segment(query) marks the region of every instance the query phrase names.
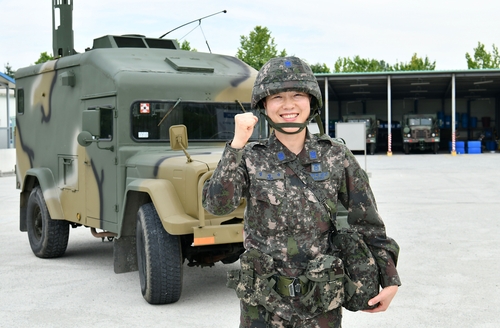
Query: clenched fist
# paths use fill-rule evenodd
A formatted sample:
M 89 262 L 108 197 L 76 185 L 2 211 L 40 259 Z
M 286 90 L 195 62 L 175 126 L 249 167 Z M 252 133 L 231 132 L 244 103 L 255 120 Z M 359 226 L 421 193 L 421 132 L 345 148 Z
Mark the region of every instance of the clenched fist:
M 253 113 L 247 112 L 249 113 L 238 114 L 234 116 L 235 124 L 235 132 L 233 140 L 231 143 L 231 147 L 238 149 L 243 148 L 253 133 L 254 127 L 258 121 L 258 117 L 254 116 Z

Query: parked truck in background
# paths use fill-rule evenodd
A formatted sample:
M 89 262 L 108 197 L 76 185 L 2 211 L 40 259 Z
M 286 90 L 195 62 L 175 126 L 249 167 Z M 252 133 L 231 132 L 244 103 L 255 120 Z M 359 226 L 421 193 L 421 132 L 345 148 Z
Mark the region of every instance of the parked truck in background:
M 176 40 L 130 35 L 106 35 L 94 40 L 93 47 L 81 54 L 73 50 L 72 1 L 53 0 L 53 16 L 59 11 L 61 25 L 54 29 L 54 59 L 45 63 L 19 69 L 16 73 L 17 108 L 16 113 L 16 181 L 20 194 L 20 231 L 27 231 L 30 246 L 35 255 L 43 259 L 64 256 L 68 242 L 70 227 L 87 227 L 95 237 L 108 239 L 114 243 L 114 272 L 119 273 L 139 270 L 140 289 L 147 302 L 155 304 L 175 303 L 181 296 L 183 262 L 187 261 L 189 266 L 212 266 L 215 262 L 230 263 L 237 261 L 244 250 L 242 240 L 244 203 L 230 215 L 217 217 L 206 212 L 201 205 L 201 192 L 204 182 L 209 179 L 219 160 L 226 141 L 230 139 L 234 130 L 234 115 L 250 109 L 250 94 L 257 72 L 236 57 L 180 50 Z M 266 137 L 264 128 L 257 128 L 252 138 Z
M 379 122 L 377 120 L 375 115 L 363 114 L 365 115 L 343 115 L 343 122 L 361 122 L 366 124 L 366 138 L 367 148 L 371 155 L 375 154 L 377 146 L 377 135 Z
M 418 150 L 422 151 L 426 150 L 430 150 L 435 154 L 437 154 L 439 149 L 440 135 L 439 123 L 436 114 L 405 114 L 403 118 L 401 126 L 403 141 L 403 149 L 405 154 L 409 154 L 411 150 Z

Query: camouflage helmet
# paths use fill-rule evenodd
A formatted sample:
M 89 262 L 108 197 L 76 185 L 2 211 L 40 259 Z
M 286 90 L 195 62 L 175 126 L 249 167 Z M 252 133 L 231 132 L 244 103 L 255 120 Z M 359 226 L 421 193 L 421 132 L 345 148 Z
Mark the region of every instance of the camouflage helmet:
M 310 67 L 303 61 L 296 57 L 277 57 L 269 60 L 259 71 L 253 87 L 251 103 L 252 108 L 263 109 L 262 101 L 268 96 L 281 92 L 290 91 L 299 91 L 307 93 L 312 96 L 311 103 L 311 115 L 322 106 L 322 96 L 316 79 Z

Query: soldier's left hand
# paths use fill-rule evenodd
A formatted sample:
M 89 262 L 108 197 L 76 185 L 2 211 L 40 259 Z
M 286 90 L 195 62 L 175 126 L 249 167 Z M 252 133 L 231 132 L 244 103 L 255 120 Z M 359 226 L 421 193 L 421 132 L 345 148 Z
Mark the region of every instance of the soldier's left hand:
M 379 303 L 379 304 L 376 308 L 367 310 L 364 310 L 364 312 L 374 313 L 378 312 L 382 312 L 386 310 L 389 306 L 392 300 L 396 294 L 398 290 L 398 286 L 390 286 L 383 288 L 379 293 L 379 294 L 370 300 L 369 300 L 368 304 L 371 305 Z

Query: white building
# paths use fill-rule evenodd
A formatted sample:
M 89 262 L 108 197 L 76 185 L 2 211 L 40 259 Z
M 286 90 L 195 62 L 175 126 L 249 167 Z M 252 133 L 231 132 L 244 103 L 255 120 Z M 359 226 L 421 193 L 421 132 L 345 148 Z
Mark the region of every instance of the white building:
M 15 125 L 15 98 L 14 93 L 15 83 L 13 79 L 6 75 L 0 72 L 0 149 L 10 148 L 14 147 L 14 142 L 12 132 L 13 128 Z

